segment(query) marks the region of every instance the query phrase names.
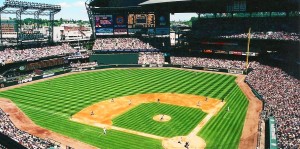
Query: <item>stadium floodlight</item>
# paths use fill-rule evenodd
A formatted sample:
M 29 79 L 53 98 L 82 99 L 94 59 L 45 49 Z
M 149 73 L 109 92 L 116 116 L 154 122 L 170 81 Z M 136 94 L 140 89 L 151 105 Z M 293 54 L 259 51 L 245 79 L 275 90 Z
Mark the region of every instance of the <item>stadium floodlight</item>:
M 20 37 L 21 33 L 22 22 L 21 18 L 22 14 L 25 15 L 34 15 L 36 21 L 37 20 L 38 20 L 40 15 L 47 16 L 49 16 L 50 25 L 49 28 L 49 42 L 53 42 L 53 33 L 54 19 L 54 15 L 62 10 L 60 5 L 56 5 L 41 3 L 30 2 L 13 0 L 5 0 L 4 5 L 5 6 L 0 7 L 0 19 L 1 21 L 1 14 L 14 14 L 16 15 L 17 37 L 17 43 L 22 45 L 22 41 Z M 17 9 L 19 10 L 4 10 L 7 8 L 12 8 Z M 0 32 L 0 39 L 2 39 L 2 32 Z M 26 11 L 28 10 L 36 10 L 34 11 Z M 1 26 L 1 22 L 0 21 L 0 26 Z

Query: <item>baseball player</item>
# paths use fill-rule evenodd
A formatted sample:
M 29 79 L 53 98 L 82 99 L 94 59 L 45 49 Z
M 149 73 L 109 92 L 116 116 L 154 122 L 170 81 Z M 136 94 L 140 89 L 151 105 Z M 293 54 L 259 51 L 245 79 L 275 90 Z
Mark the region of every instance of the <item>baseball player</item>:
M 94 114 L 94 112 L 92 110 L 90 114 L 92 117 Z
M 129 104 L 130 106 L 132 102 L 130 101 L 132 100 L 129 100 Z
M 106 135 L 106 128 L 104 126 L 103 131 L 104 135 Z
M 164 115 L 162 115 L 160 119 L 160 121 L 162 121 L 164 117 Z
M 178 142 L 180 145 L 182 141 L 182 138 L 181 136 Z
M 200 105 L 200 101 L 198 101 L 197 104 L 198 108 Z

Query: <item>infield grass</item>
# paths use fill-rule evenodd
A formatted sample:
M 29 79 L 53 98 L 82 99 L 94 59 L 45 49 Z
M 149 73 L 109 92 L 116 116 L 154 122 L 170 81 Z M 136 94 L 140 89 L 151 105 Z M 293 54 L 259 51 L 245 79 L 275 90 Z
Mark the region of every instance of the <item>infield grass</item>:
M 200 122 L 207 114 L 198 109 L 194 108 L 185 107 L 159 103 L 144 103 L 117 117 L 113 119 L 113 125 L 121 127 L 138 131 L 169 138 L 177 136 L 184 136 L 191 132 Z M 160 114 L 171 116 L 171 120 L 167 122 L 163 122 L 153 121 L 153 117 Z
M 248 103 L 245 97 L 237 87 L 234 76 L 216 74 L 200 72 L 196 72 L 172 69 L 125 69 L 123 70 L 113 70 L 99 71 L 77 74 L 54 79 L 10 90 L 0 93 L 0 97 L 9 98 L 37 124 L 45 128 L 79 140 L 104 149 L 137 149 L 150 148 L 148 149 L 162 148 L 161 141 L 118 131 L 109 130 L 107 135 L 102 135 L 102 129 L 70 121 L 70 116 L 91 105 L 100 101 L 118 97 L 138 94 L 153 93 L 169 93 L 190 94 L 206 96 L 220 99 L 225 98 L 227 103 L 219 114 L 211 120 L 199 134 L 204 138 L 208 145 L 216 144 L 220 147 L 232 144 L 233 147 L 226 148 L 236 148 L 238 144 L 242 129 L 246 112 L 246 108 Z M 232 109 L 230 114 L 224 116 L 227 105 Z M 231 134 L 236 136 L 231 138 Z

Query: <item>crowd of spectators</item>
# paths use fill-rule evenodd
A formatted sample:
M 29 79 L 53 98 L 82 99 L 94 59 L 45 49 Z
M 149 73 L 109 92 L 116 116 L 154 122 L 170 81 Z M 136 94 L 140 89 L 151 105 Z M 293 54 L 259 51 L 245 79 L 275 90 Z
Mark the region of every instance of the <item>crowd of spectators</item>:
M 141 52 L 139 53 L 138 64 L 164 64 L 165 60 L 164 58 L 164 54 L 159 52 Z
M 254 70 L 248 74 L 246 80 L 263 98 L 265 104 L 264 109 L 266 112 L 267 116 L 274 116 L 276 120 L 277 124 L 277 135 L 279 148 L 299 149 L 300 145 L 300 97 L 300 81 L 297 79 L 289 75 L 280 69 L 278 68 L 260 64 L 260 63 L 255 62 L 250 65 Z
M 63 45 L 56 46 L 52 46 L 37 48 L 33 48 L 20 50 L 16 50 L 11 48 L 8 48 L 2 51 L 0 51 L 0 62 L 3 66 L 4 65 L 8 63 L 12 63 L 22 61 L 32 61 L 37 60 L 41 58 L 53 56 L 63 55 L 68 54 L 74 53 L 77 51 L 68 44 L 61 44 Z
M 87 63 L 72 63 L 69 65 L 73 68 L 82 69 L 86 68 L 90 68 L 98 66 L 97 62 L 89 62 Z
M 0 133 L 1 133 L 8 136 L 25 147 L 31 149 L 43 149 L 48 148 L 53 146 L 55 145 L 46 140 L 39 138 L 21 130 L 20 130 L 17 128 L 15 126 L 9 118 L 9 114 L 8 116 L 1 108 L 0 110 Z
M 245 65 L 245 61 L 232 60 L 220 59 L 205 58 L 195 57 L 176 57 L 172 56 L 170 57 L 171 61 L 171 64 L 176 65 L 195 66 L 206 67 L 211 68 L 215 68 L 232 69 L 236 69 L 240 70 L 244 69 Z
M 145 51 L 151 51 L 158 50 L 152 46 L 148 43 L 146 43 L 137 38 L 103 38 L 101 39 L 96 39 L 95 44 L 94 42 L 93 50 L 110 51 L 130 51 L 134 50 Z
M 295 33 L 279 32 L 255 32 L 251 33 L 251 39 L 264 39 L 281 40 L 285 40 L 300 41 L 300 34 Z M 244 39 L 248 38 L 248 33 L 241 33 L 243 34 L 238 34 L 222 36 L 219 36 L 219 38 L 238 39 Z

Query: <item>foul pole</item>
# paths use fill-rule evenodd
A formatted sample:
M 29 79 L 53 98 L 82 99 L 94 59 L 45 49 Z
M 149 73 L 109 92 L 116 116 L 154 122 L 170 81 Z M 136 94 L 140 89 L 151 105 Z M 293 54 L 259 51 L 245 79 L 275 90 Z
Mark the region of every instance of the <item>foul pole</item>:
M 249 54 L 250 48 L 251 34 L 251 28 L 249 28 L 248 35 L 248 42 L 247 46 L 246 59 L 246 67 L 245 65 L 246 70 L 246 74 L 247 74 L 249 63 Z

